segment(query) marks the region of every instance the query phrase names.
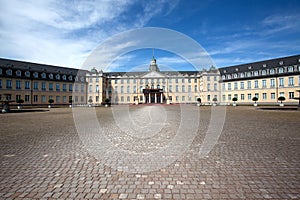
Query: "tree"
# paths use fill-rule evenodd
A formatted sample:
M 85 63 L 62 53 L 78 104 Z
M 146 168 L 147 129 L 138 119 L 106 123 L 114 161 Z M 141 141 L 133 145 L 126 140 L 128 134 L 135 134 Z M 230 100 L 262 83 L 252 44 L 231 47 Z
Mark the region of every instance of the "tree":
M 108 99 L 107 97 L 105 100 L 105 104 L 106 102 L 108 104 L 110 101 L 109 97 Z
M 48 102 L 50 105 L 54 103 L 54 100 L 53 99 L 49 99 Z
M 252 100 L 253 101 L 255 102 L 255 105 L 258 100 L 258 98 L 257 97 L 253 97 Z
M 18 99 L 16 102 L 21 106 L 22 103 L 24 103 L 24 100 L 22 99 Z
M 216 102 L 217 102 L 217 98 L 213 98 L 213 101 Z
M 89 99 L 88 102 L 91 103 L 94 101 L 91 99 Z
M 201 98 L 198 97 L 197 100 L 198 103 L 201 103 Z
M 73 100 L 71 99 L 69 99 L 69 103 L 72 104 L 73 102 Z
M 280 96 L 278 99 L 280 102 L 281 100 L 281 105 L 283 100 L 284 102 L 286 100 L 284 96 Z
M 234 103 L 238 100 L 235 96 L 233 99 L 232 97 L 232 101 L 234 101 Z

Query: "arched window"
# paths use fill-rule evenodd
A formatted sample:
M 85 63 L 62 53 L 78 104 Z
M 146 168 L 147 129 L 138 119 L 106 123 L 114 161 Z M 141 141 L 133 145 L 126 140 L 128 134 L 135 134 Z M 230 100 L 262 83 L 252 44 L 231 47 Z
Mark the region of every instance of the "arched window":
M 230 74 L 226 76 L 228 77 L 226 78 L 231 79 L 231 75 Z
M 270 74 L 275 74 L 275 70 L 274 69 L 270 69 Z
M 289 66 L 288 68 L 288 72 L 293 72 L 294 70 L 293 66 Z
M 279 68 L 279 71 L 277 72 L 282 73 L 284 72 L 284 69 L 283 68 Z
M 17 70 L 16 73 L 17 76 L 21 76 L 21 71 L 19 70 Z
M 247 72 L 247 77 L 251 77 L 251 72 Z
M 266 75 L 266 70 L 262 70 L 262 75 Z
M 256 70 L 254 73 L 254 76 L 258 76 L 259 74 L 258 70 L 257 72 Z
M 158 83 L 157 88 L 158 89 L 160 89 L 160 85 Z
M 235 79 L 236 77 L 237 79 L 238 75 L 236 73 L 233 75 Z
M 243 78 L 244 78 L 244 73 L 240 73 L 240 77 Z
M 222 80 L 225 80 L 225 75 L 222 75 Z

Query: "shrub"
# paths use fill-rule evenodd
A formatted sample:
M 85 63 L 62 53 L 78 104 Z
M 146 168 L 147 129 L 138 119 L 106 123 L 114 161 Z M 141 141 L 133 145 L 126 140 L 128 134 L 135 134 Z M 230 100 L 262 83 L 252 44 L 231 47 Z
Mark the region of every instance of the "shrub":
M 197 98 L 197 102 L 201 103 L 201 98 Z
M 234 102 L 238 100 L 235 96 L 233 99 L 232 97 L 232 101 L 234 101 Z
M 54 100 L 53 99 L 49 99 L 48 102 L 50 104 L 54 103 Z
M 24 103 L 24 100 L 22 99 L 18 99 L 16 102 L 20 104 Z
M 285 101 L 285 97 L 284 96 L 280 96 L 278 99 L 280 102 L 281 100 L 281 105 L 283 100 L 284 101 Z
M 256 103 L 257 100 L 258 102 L 258 98 L 257 97 L 253 97 L 252 100 L 253 101 Z

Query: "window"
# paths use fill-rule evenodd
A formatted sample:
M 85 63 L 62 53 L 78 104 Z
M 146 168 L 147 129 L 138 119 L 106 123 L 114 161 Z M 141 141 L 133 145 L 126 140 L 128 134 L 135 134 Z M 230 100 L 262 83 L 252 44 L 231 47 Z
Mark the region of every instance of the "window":
M 186 86 L 182 85 L 182 92 L 185 92 L 185 87 Z
M 214 81 L 217 81 L 217 76 L 214 76 Z
M 267 93 L 263 93 L 262 95 L 262 99 L 265 100 L 267 99 Z
M 40 83 L 42 84 L 42 90 L 45 91 L 46 89 L 46 83 L 44 82 Z
M 33 101 L 34 102 L 38 102 L 38 95 L 34 95 L 33 98 L 34 96 Z
M 0 88 L 2 88 L 2 79 L 0 79 Z
M 81 96 L 81 102 L 84 102 L 84 96 Z
M 30 89 L 30 82 L 29 81 L 25 81 L 25 89 Z
M 251 81 L 247 81 L 247 89 L 251 89 Z
M 78 102 L 78 96 L 75 96 L 75 102 Z
M 186 101 L 185 100 L 185 96 L 182 96 L 182 102 Z
M 73 91 L 73 84 L 69 84 L 69 91 Z
M 60 96 L 56 96 L 56 102 L 59 103 L 60 103 Z
M 236 81 L 234 84 L 234 89 L 237 90 L 238 88 L 238 83 Z
M 251 98 L 251 94 L 247 94 L 248 98 L 248 100 L 253 100 Z
M 245 74 L 244 73 L 240 73 L 240 77 L 243 78 L 244 78 Z
M 225 83 L 222 83 L 222 89 L 224 92 L 225 88 Z
M 195 85 L 194 88 L 194 92 L 197 92 L 197 85 Z
M 289 77 L 288 80 L 288 85 L 290 86 L 294 86 L 294 77 Z
M 210 76 L 207 76 L 207 81 L 210 81 Z
M 217 91 L 218 90 L 217 85 L 217 83 L 214 83 L 214 91 Z
M 274 69 L 270 69 L 270 74 L 272 74 L 270 75 L 275 74 L 275 70 Z
M 21 95 L 16 95 L 16 100 L 17 100 L 21 99 Z
M 256 70 L 254 73 L 254 76 L 258 76 L 259 74 L 258 70 L 257 72 Z
M 141 79 L 140 82 L 140 84 L 143 84 L 143 79 Z
M 172 85 L 170 85 L 169 88 L 169 92 L 172 92 Z
M 117 84 L 117 79 L 113 80 L 115 81 L 115 84 Z
M 127 93 L 130 93 L 130 86 L 127 86 Z
M 63 103 L 66 103 L 67 101 L 67 100 L 66 96 L 63 96 Z
M 262 80 L 262 87 L 265 88 L 266 88 L 266 80 Z
M 63 86 L 62 90 L 64 91 L 68 90 L 66 88 L 66 84 L 63 84 Z
M 207 95 L 207 101 L 210 101 L 211 97 L 210 99 L 210 95 Z
M 41 102 L 45 103 L 46 101 L 46 97 L 47 96 L 43 95 L 41 97 Z
M 83 84 L 81 84 L 81 92 L 84 92 L 84 89 L 85 85 Z M 83 100 L 82 99 L 82 101 L 83 101 Z
M 60 91 L 60 84 L 58 83 L 56 83 L 56 91 Z
M 45 72 L 41 74 L 41 76 L 44 80 L 46 77 L 46 73 Z
M 131 83 L 130 82 L 130 79 L 127 79 L 127 84 Z
M 133 93 L 136 93 L 137 92 L 136 87 L 135 85 L 133 88 Z
M 257 88 L 258 88 L 258 80 L 255 80 L 254 83 L 254 87 Z
M 34 90 L 38 90 L 38 82 L 34 82 L 33 88 Z
M 189 77 L 188 82 L 189 83 L 191 83 L 191 79 Z
M 16 73 L 17 76 L 21 76 L 21 71 L 19 70 L 17 70 Z
M 127 96 L 127 102 L 130 102 L 130 96 Z
M 179 92 L 178 85 L 176 85 L 176 92 Z
M 121 86 L 121 93 L 124 93 L 124 86 Z
M 255 93 L 255 97 L 259 99 L 259 93 Z
M 30 96 L 29 95 L 25 95 L 25 99 L 24 100 L 25 102 L 29 102 L 30 100 Z
M 210 83 L 208 83 L 207 86 L 207 91 L 210 91 Z
M 183 79 L 182 77 L 182 83 L 186 82 L 185 81 L 184 77 Z
M 179 100 L 179 96 L 176 96 L 176 102 L 180 101 Z
M 53 89 L 53 83 L 49 83 L 49 91 L 52 91 Z
M 99 85 L 96 85 L 96 89 L 95 92 L 99 92 Z
M 6 87 L 7 89 L 11 89 L 12 87 L 12 80 L 6 80 Z
M 232 97 L 231 94 L 228 94 L 228 101 L 231 101 Z
M 266 75 L 266 70 L 262 70 L 262 75 Z
M 279 78 L 279 86 L 283 87 L 284 85 L 284 78 Z
M 134 84 L 137 84 L 135 83 L 137 82 L 135 78 L 133 81 Z
M 245 100 L 245 95 L 243 94 L 241 94 L 240 98 L 241 100 Z
M 293 72 L 294 70 L 293 66 L 289 66 L 288 68 L 288 72 Z
M 20 80 L 16 80 L 16 89 L 21 89 L 21 81 Z
M 6 74 L 10 76 L 12 75 L 12 71 L 13 70 L 9 69 L 7 71 L 6 69 Z
M 223 102 L 224 101 L 226 100 L 226 95 L 222 95 Z
M 121 96 L 121 102 L 124 102 L 124 98 L 125 97 Z
M 116 94 L 118 91 L 118 86 L 114 86 L 116 87 L 114 89 Z
M 140 91 L 142 94 L 143 90 L 143 86 L 140 86 Z
M 270 82 L 270 86 L 271 88 L 275 87 L 275 79 L 271 79 Z
M 281 73 L 285 72 L 284 71 L 284 69 L 283 68 L 279 68 L 278 72 Z
M 275 98 L 275 93 L 271 93 L 271 99 L 274 100 Z
M 175 82 L 176 83 L 178 83 L 178 79 L 176 77 Z
M 191 92 L 191 85 L 189 85 L 188 88 L 188 92 Z M 190 79 L 189 78 L 189 80 L 190 80 Z
M 289 99 L 293 99 L 294 97 L 294 92 L 289 92 Z
M 121 84 L 124 84 L 124 79 L 121 79 Z
M 231 83 L 228 83 L 228 90 L 231 90 Z
M 284 97 L 284 92 L 280 92 L 279 95 L 280 96 Z
M 240 89 L 244 89 L 244 82 L 240 82 Z

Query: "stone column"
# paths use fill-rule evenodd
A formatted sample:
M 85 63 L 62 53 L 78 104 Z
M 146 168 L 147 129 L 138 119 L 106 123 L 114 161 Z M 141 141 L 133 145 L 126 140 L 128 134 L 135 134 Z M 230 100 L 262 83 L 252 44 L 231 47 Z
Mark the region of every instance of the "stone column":
M 155 93 L 155 103 L 157 103 L 157 93 Z
M 143 94 L 143 102 L 146 103 L 146 96 L 147 95 Z
M 151 103 L 151 96 L 149 91 L 149 96 L 148 103 Z
M 161 92 L 160 97 L 160 103 L 163 103 L 163 96 Z

